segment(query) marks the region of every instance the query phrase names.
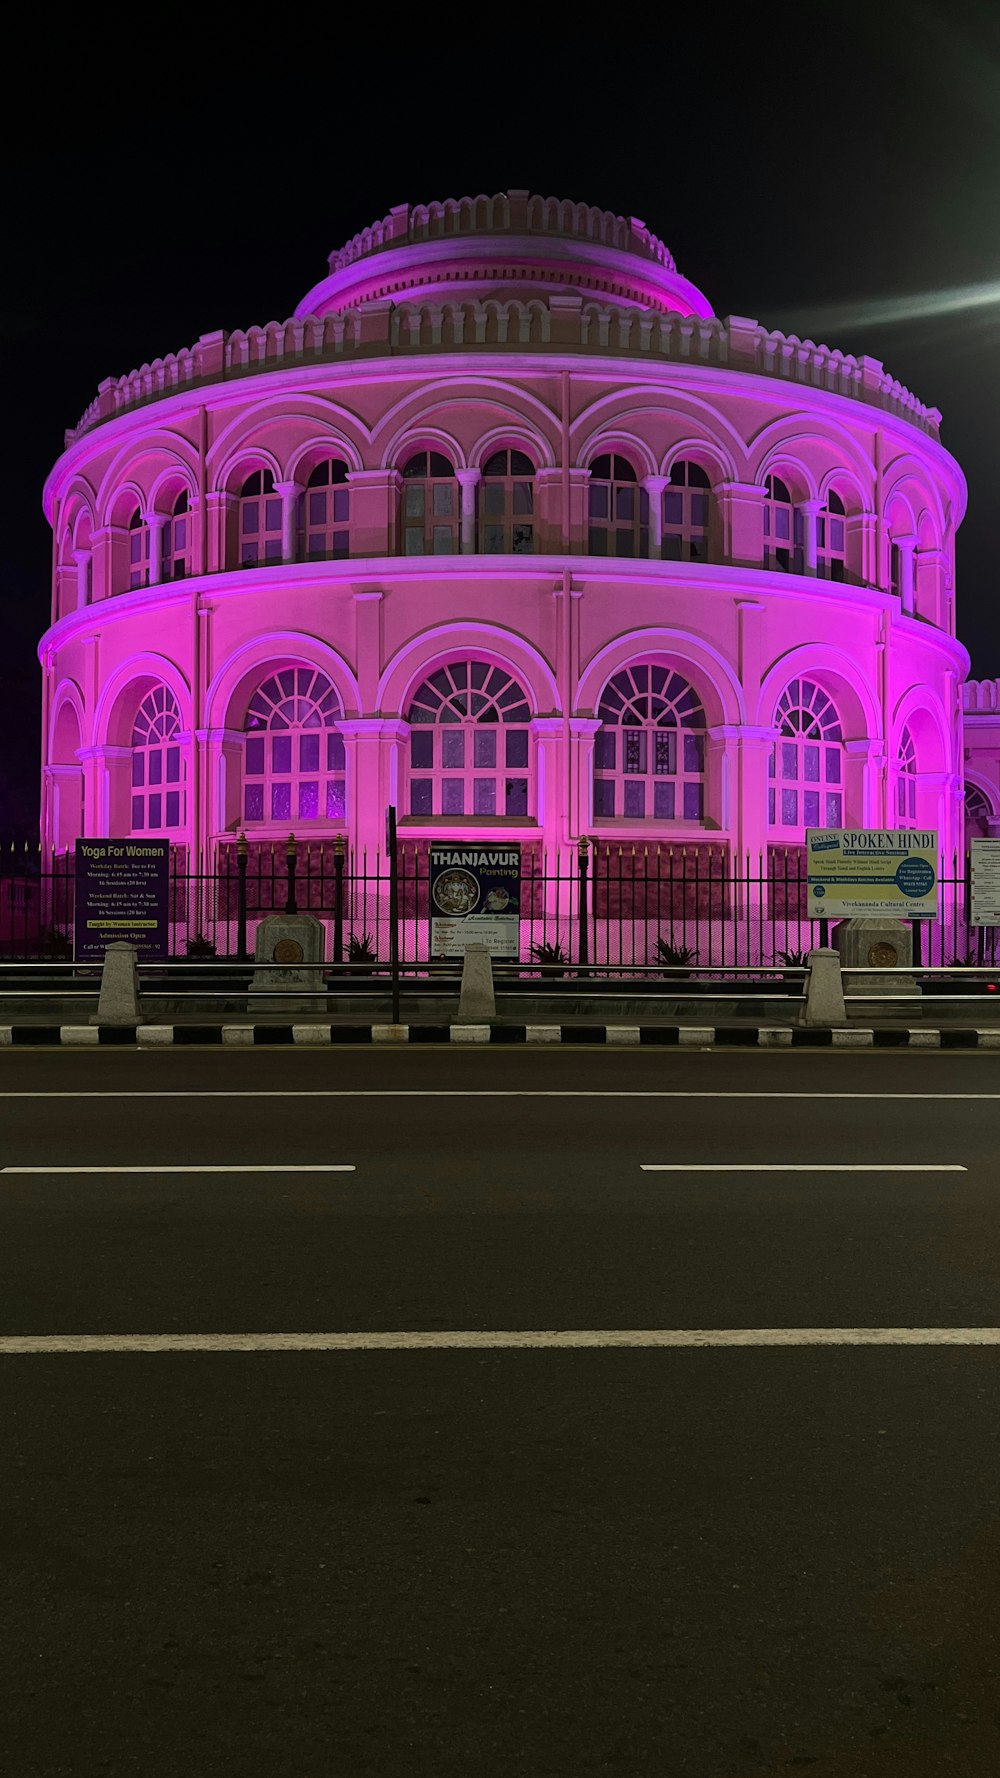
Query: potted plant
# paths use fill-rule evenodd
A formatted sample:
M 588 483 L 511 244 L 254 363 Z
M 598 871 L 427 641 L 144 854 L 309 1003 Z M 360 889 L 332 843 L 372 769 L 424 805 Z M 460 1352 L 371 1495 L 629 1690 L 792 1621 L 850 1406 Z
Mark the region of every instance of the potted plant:
M 697 961 L 697 953 L 692 947 L 684 945 L 676 945 L 662 937 L 658 937 L 656 945 L 657 960 L 673 972 L 671 979 L 678 981 L 690 979 L 691 972 L 688 966 Z
M 377 955 L 372 936 L 367 931 L 360 935 L 352 931 L 348 938 L 347 951 L 347 959 L 349 967 L 345 973 L 360 975 L 370 975 L 377 959 Z
M 215 944 L 199 931 L 187 941 L 186 953 L 187 959 L 198 960 L 209 960 L 217 957 L 217 948 Z
M 558 941 L 553 942 L 543 941 L 530 945 L 530 956 L 537 964 L 551 966 L 546 969 L 544 979 L 554 976 L 565 974 L 565 967 L 569 961 L 568 956 Z M 550 967 L 557 965 L 563 967 Z

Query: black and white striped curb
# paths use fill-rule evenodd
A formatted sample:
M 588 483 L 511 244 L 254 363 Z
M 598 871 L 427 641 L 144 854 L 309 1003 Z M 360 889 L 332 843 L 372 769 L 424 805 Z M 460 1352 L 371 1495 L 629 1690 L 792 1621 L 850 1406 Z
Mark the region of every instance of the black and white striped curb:
M 859 1028 L 835 1029 L 735 1026 L 499 1024 L 493 1025 L 285 1024 L 145 1025 L 137 1028 L 81 1025 L 0 1025 L 0 1046 L 73 1046 L 126 1045 L 147 1048 L 190 1045 L 220 1045 L 230 1047 L 289 1045 L 308 1047 L 367 1044 L 397 1046 L 404 1044 L 672 1046 L 684 1048 L 736 1047 L 847 1048 L 899 1047 L 1000 1049 L 1000 1026 L 987 1029 Z

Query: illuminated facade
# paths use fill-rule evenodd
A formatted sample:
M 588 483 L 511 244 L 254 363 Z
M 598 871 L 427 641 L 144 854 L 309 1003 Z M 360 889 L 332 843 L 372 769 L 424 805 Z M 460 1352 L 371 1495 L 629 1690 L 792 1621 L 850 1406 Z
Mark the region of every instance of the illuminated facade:
M 39 647 L 44 675 L 43 839 L 47 850 L 64 850 L 81 834 L 165 834 L 203 869 L 243 830 L 253 844 L 298 836 L 374 850 L 383 844 L 385 805 L 395 802 L 403 838 L 503 836 L 553 852 L 590 839 L 721 848 L 735 861 L 801 842 L 806 825 L 933 825 L 950 848 L 962 838 L 962 687 L 969 659 L 955 635 L 954 546 L 966 499 L 961 469 L 939 443 L 939 419 L 869 359 L 846 356 L 733 316 L 721 321 L 642 222 L 515 191 L 429 206 L 401 206 L 343 247 L 287 323 L 203 336 L 194 347 L 102 385 L 45 484 L 45 510 L 55 532 L 52 622 Z

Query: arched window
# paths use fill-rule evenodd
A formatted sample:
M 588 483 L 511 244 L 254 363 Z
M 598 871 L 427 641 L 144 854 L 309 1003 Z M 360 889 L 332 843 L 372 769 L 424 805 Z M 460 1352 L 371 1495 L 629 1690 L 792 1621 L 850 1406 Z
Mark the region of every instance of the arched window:
M 707 561 L 710 502 L 710 481 L 704 469 L 694 462 L 682 460 L 674 463 L 671 470 L 669 487 L 664 490 L 662 498 L 662 558 L 670 560 Z
M 140 508 L 136 507 L 129 521 L 129 591 L 147 586 L 149 582 L 149 532 Z
M 843 582 L 845 578 L 846 554 L 846 511 L 843 501 L 835 491 L 831 490 L 828 494 L 826 508 L 817 515 L 816 523 L 817 527 L 816 572 L 818 577 Z
M 244 725 L 246 733 L 244 761 L 244 819 L 246 823 L 326 820 L 342 822 L 346 813 L 346 766 L 343 736 L 335 726 L 343 714 L 340 698 L 327 676 L 314 667 L 290 666 L 272 673 L 251 698 Z
M 984 792 L 976 785 L 966 782 L 964 790 L 964 799 L 966 830 L 966 838 L 989 837 L 989 824 L 994 812 Z
M 145 695 L 136 714 L 131 737 L 131 828 L 134 833 L 169 831 L 184 826 L 185 819 L 182 758 L 179 738 L 180 716 L 174 696 L 164 685 L 157 685 Z
M 843 736 L 837 709 L 826 692 L 817 684 L 805 678 L 791 681 L 778 702 L 773 723 L 780 736 L 771 751 L 769 769 L 768 817 L 771 827 L 800 830 L 811 827 L 841 828 L 843 824 Z
M 669 666 L 650 661 L 632 664 L 613 675 L 603 691 L 598 710 L 602 725 L 595 737 L 594 774 L 594 814 L 597 819 L 617 818 L 702 821 L 704 808 L 705 713 L 695 691 L 685 678 Z
M 763 517 L 765 567 L 789 572 L 802 573 L 804 566 L 802 516 L 793 505 L 788 486 L 778 476 L 768 476 L 767 481 Z
M 529 706 L 524 690 L 507 669 L 477 657 L 454 660 L 430 675 L 414 694 L 406 715 L 411 726 L 409 760 L 409 813 L 414 816 L 529 816 Z
M 534 466 L 524 453 L 516 450 L 503 450 L 493 454 L 483 466 L 480 512 L 480 548 L 482 553 L 533 553 L 533 490 Z
M 274 491 L 274 480 L 270 470 L 261 470 L 248 476 L 241 487 L 239 502 L 239 560 L 241 567 L 282 561 L 282 500 Z
M 616 453 L 599 456 L 591 465 L 588 492 L 588 549 L 593 556 L 648 557 L 649 532 L 648 495 L 638 484 L 636 471 L 625 457 Z
M 900 822 L 916 822 L 916 779 L 917 765 L 916 750 L 912 735 L 908 727 L 904 727 L 900 739 L 897 769 L 897 817 Z
M 340 460 L 330 459 L 317 464 L 309 476 L 303 502 L 301 552 L 305 560 L 346 559 L 350 552 L 350 496 L 347 465 Z
M 175 500 L 171 513 L 163 527 L 163 560 L 162 579 L 166 581 L 182 578 L 190 573 L 190 529 L 189 498 L 186 490 L 182 490 Z
M 460 553 L 460 506 L 458 482 L 452 465 L 443 454 L 433 451 L 422 451 L 411 457 L 403 467 L 402 512 L 402 552 L 406 555 L 447 554 Z

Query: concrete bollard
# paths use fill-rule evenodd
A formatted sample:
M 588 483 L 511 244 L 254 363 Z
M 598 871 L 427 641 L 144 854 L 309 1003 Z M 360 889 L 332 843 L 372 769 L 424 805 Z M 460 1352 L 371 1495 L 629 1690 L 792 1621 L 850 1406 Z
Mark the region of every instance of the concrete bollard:
M 496 1018 L 496 1006 L 490 951 L 484 946 L 474 945 L 467 948 L 464 953 L 460 998 L 458 1012 L 458 1021 L 479 1024 Z
M 809 974 L 807 978 L 804 1004 L 800 1010 L 799 1021 L 801 1025 L 831 1028 L 844 1026 L 847 1022 L 839 955 L 837 951 L 826 948 L 809 951 L 807 959 Z
M 144 1022 L 139 989 L 136 947 L 123 941 L 107 945 L 102 970 L 98 1011 L 90 1017 L 90 1025 L 136 1027 Z

